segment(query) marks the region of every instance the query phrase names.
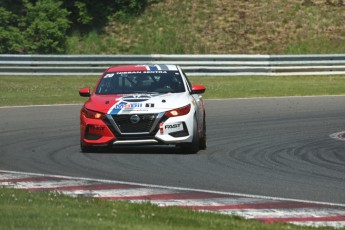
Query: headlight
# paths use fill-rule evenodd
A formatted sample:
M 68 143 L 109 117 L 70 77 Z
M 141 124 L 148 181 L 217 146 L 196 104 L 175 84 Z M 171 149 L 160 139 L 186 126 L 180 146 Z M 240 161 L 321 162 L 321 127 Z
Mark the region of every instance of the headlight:
M 104 119 L 105 117 L 106 116 L 102 113 L 97 112 L 89 110 L 84 107 L 82 110 L 82 114 L 87 118 L 94 119 Z
M 191 104 L 190 104 L 186 105 L 186 106 L 175 109 L 165 112 L 165 115 L 168 117 L 173 117 L 185 115 L 189 113 L 191 108 Z

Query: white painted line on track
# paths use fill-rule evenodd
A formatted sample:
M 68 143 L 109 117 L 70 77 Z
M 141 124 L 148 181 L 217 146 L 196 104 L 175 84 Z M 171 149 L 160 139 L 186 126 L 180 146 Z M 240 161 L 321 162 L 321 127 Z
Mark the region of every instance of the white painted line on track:
M 0 180 L 10 180 L 17 179 L 22 178 L 20 179 L 32 177 L 29 175 L 23 175 L 10 173 L 6 173 L 4 174 L 0 174 Z M 2 172 L 1 169 L 0 172 Z

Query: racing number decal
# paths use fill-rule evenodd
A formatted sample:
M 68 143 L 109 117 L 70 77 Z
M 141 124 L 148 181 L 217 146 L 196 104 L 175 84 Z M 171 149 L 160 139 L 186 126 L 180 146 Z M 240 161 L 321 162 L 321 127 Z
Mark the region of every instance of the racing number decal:
M 106 78 L 112 78 L 114 75 L 114 73 L 110 74 L 107 74 L 103 77 Z

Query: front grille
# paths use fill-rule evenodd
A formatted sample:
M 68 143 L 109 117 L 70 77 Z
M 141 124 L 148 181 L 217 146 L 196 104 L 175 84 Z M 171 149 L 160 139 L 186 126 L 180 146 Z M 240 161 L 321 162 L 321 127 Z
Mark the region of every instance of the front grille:
M 138 123 L 132 123 L 130 119 L 133 114 L 129 115 L 113 115 L 112 117 L 122 134 L 123 133 L 146 133 L 150 132 L 151 129 L 157 116 L 157 114 L 142 114 L 138 115 L 140 119 Z

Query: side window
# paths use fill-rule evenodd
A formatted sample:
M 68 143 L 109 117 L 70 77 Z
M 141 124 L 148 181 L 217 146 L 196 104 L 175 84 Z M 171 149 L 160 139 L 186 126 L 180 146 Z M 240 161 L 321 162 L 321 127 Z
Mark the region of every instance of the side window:
M 187 91 L 185 89 L 184 83 L 182 79 L 182 76 L 180 74 L 176 74 L 172 77 L 173 83 L 173 87 L 175 90 L 175 92 L 183 92 Z

